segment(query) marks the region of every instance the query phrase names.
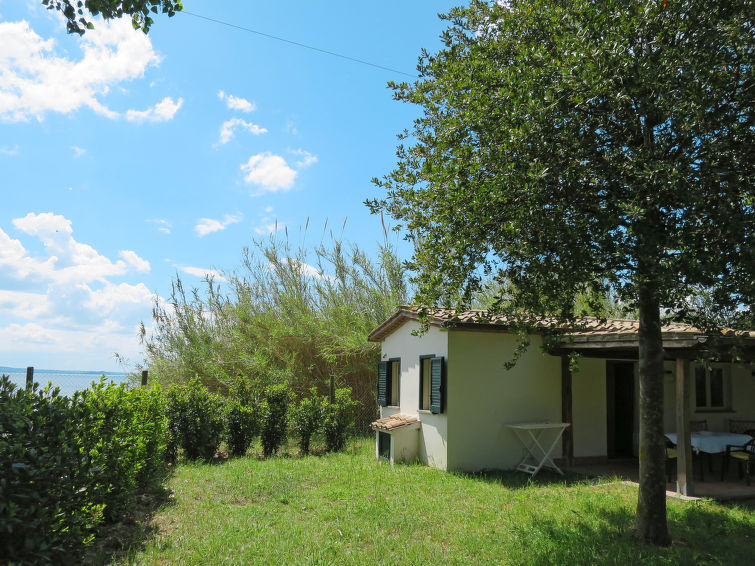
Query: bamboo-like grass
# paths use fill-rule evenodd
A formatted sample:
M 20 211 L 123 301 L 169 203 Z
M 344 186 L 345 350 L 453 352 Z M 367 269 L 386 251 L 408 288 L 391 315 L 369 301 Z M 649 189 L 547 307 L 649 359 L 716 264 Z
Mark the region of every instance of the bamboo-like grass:
M 254 243 L 243 251 L 240 268 L 224 274 L 223 280 L 208 278 L 196 289 L 187 289 L 177 275 L 167 302 L 154 304 L 151 332 L 142 324 L 142 336 L 146 349 L 150 378 L 165 384 L 187 381 L 197 375 L 209 388 L 226 392 L 238 375 L 246 377 L 261 390 L 269 384 L 286 381 L 293 392 L 302 396 L 313 386 L 327 394 L 332 378 L 336 387 L 350 386 L 364 409 L 357 414 L 357 424 L 363 429 L 376 416 L 375 382 L 380 346 L 366 341 L 369 332 L 393 313 L 397 305 L 407 302 L 409 294 L 406 271 L 390 245 L 383 244 L 373 258 L 357 247 L 346 245 L 337 240 L 311 248 L 293 246 L 287 237 L 275 236 Z

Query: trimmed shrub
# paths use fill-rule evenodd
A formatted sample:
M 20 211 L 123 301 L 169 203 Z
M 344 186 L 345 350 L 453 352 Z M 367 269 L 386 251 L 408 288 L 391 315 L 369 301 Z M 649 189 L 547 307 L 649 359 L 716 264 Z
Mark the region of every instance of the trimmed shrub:
M 310 449 L 310 442 L 312 435 L 320 429 L 324 406 L 325 402 L 325 398 L 318 396 L 317 389 L 313 387 L 310 391 L 310 397 L 301 399 L 291 410 L 291 418 L 293 430 L 299 438 L 299 446 L 301 454 L 308 454 Z
M 226 426 L 225 437 L 229 452 L 236 457 L 245 455 L 258 430 L 258 423 L 256 401 L 249 383 L 244 377 L 239 376 L 227 399 L 225 412 Z
M 90 388 L 76 393 L 73 400 L 78 425 L 76 434 L 84 454 L 90 459 L 94 472 L 90 489 L 90 495 L 95 503 L 104 504 L 105 520 L 112 522 L 117 520 L 131 507 L 135 490 L 155 480 L 162 465 L 166 426 L 159 390 L 128 390 L 126 384 L 115 385 L 104 378 L 92 384 Z
M 224 399 L 218 395 L 210 392 L 195 378 L 186 385 L 172 385 L 168 391 L 166 402 L 169 426 L 168 456 L 175 462 L 178 447 L 182 448 L 184 456 L 189 460 L 202 459 L 208 461 L 213 458 L 221 442 L 224 431 Z
M 275 454 L 286 438 L 287 428 L 287 416 L 289 400 L 290 395 L 286 383 L 268 386 L 265 393 L 265 398 L 261 404 L 261 440 L 264 456 L 267 457 Z
M 165 399 L 158 384 L 149 388 L 141 387 L 133 389 L 130 393 L 136 408 L 136 417 L 140 427 L 141 433 L 145 439 L 142 457 L 143 465 L 137 476 L 137 486 L 141 489 L 150 489 L 161 485 L 167 476 L 165 463 L 168 433 L 168 425 Z
M 323 428 L 325 436 L 326 446 L 326 451 L 338 451 L 343 450 L 349 430 L 353 427 L 354 421 L 354 410 L 359 403 L 351 398 L 351 387 L 335 389 L 335 397 L 333 402 L 328 401 L 325 406 L 324 411 Z
M 87 544 L 93 540 L 95 530 L 102 519 L 103 504 L 93 503 L 89 489 L 94 471 L 89 460 L 81 451 L 76 433 L 79 427 L 72 400 L 59 395 L 59 389 L 48 387 L 40 391 L 36 383 L 31 391 L 16 388 L 6 375 L 0 378 L 0 492 L 0 554 L 3 562 L 26 564 L 50 563 L 69 564 L 78 562 Z

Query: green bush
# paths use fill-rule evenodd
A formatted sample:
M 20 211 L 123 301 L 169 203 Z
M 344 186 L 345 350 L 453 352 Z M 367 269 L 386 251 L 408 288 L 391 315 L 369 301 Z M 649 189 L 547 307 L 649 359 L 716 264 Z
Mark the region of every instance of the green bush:
M 185 392 L 176 386 L 171 386 L 167 391 L 165 395 L 165 409 L 168 427 L 167 428 L 165 457 L 166 463 L 173 464 L 177 463 L 180 444 L 181 434 L 180 426 L 181 422 L 181 415 L 184 411 L 185 401 Z
M 178 447 L 183 449 L 184 456 L 190 460 L 202 459 L 208 461 L 213 458 L 221 442 L 224 431 L 224 399 L 218 395 L 210 392 L 195 378 L 186 385 L 173 385 L 168 389 L 166 403 L 169 425 L 168 456 L 175 462 Z
M 77 563 L 86 545 L 92 541 L 95 529 L 102 520 L 103 505 L 92 502 L 90 487 L 94 471 L 89 459 L 82 453 L 76 433 L 80 425 L 71 399 L 59 395 L 59 389 L 47 388 L 40 391 L 35 383 L 33 390 L 17 389 L 6 375 L 0 378 L 0 492 L 0 554 L 3 562 L 26 564 L 50 563 L 59 564 Z
M 136 408 L 136 415 L 144 440 L 144 450 L 142 455 L 143 465 L 137 476 L 137 484 L 140 489 L 149 489 L 160 485 L 166 477 L 166 470 L 165 463 L 167 446 L 168 430 L 165 399 L 159 386 L 155 385 L 149 388 L 145 387 L 134 388 L 130 393 Z
M 290 394 L 286 383 L 268 386 L 265 393 L 265 398 L 261 404 L 261 440 L 264 456 L 267 457 L 273 455 L 283 443 L 286 439 L 288 410 L 289 398 Z
M 246 378 L 239 376 L 234 385 L 226 402 L 225 418 L 226 422 L 226 443 L 231 454 L 241 456 L 245 455 L 258 429 L 257 406 L 251 385 Z
M 94 502 L 104 504 L 105 520 L 116 521 L 126 512 L 133 502 L 134 491 L 156 481 L 161 470 L 164 451 L 166 428 L 163 404 L 159 390 L 128 389 L 125 384 L 116 385 L 103 379 L 92 384 L 90 388 L 76 393 L 73 400 L 78 424 L 76 435 L 86 456 L 90 458 L 94 471 L 90 491 Z
M 358 403 L 351 398 L 351 387 L 336 389 L 334 401 L 326 403 L 324 410 L 323 429 L 325 434 L 326 448 L 327 451 L 341 451 L 345 446 L 346 438 L 348 433 L 354 422 L 354 410 Z
M 299 446 L 301 454 L 308 454 L 310 449 L 310 442 L 312 435 L 320 429 L 324 406 L 325 402 L 325 398 L 319 396 L 315 387 L 310 390 L 310 397 L 301 399 L 298 404 L 292 407 L 291 414 L 292 428 L 299 438 Z

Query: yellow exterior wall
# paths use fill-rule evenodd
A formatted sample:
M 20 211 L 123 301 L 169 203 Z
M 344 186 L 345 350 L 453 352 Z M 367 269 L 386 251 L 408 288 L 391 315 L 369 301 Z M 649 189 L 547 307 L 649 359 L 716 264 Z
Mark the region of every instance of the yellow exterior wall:
M 676 379 L 676 365 L 674 361 L 664 361 L 664 432 L 676 432 Z M 694 407 L 691 407 L 690 415 L 694 413 Z
M 726 410 L 713 410 L 695 409 L 695 398 L 694 364 L 690 364 L 689 389 L 689 412 L 691 421 L 706 419 L 709 431 L 728 431 L 729 419 L 755 420 L 755 376 L 751 375 L 754 370 L 753 366 L 735 363 L 730 365 L 730 407 Z M 676 407 L 675 403 L 676 387 L 676 362 L 666 362 L 667 373 L 664 377 L 664 407 L 665 411 L 664 426 L 666 432 L 676 432 Z
M 433 355 L 448 358 L 448 332 L 431 326 L 426 334 L 414 337 L 411 332 L 419 329 L 419 322 L 408 321 L 386 337 L 382 345 L 382 359 L 401 358 L 401 370 L 399 407 L 381 407 L 381 417 L 399 413 L 418 416 L 421 422 L 421 428 L 419 434 L 418 459 L 434 468 L 447 469 L 447 414 L 434 415 L 428 411 L 419 411 L 419 380 L 420 368 L 419 359 L 421 355 Z
M 732 408 L 736 413 L 728 418 L 734 419 L 755 420 L 755 374 L 755 367 L 747 364 L 736 364 L 732 366 Z
M 516 435 L 505 425 L 530 422 L 562 422 L 561 381 L 561 358 L 540 351 L 541 337 L 531 335 L 531 345 L 512 370 L 506 370 L 503 365 L 512 358 L 519 339 L 507 333 L 457 328 L 445 330 L 432 326 L 422 337 L 411 335 L 420 325 L 414 321 L 407 321 L 384 339 L 381 359 L 401 358 L 401 370 L 399 406 L 381 408 L 381 416 L 401 413 L 418 416 L 421 423 L 416 453 L 419 460 L 437 468 L 466 471 L 489 469 L 512 469 L 522 460 L 524 450 Z M 575 458 L 600 458 L 607 456 L 607 359 L 580 358 L 572 379 L 572 430 Z M 707 419 L 709 430 L 728 430 L 728 419 L 755 419 L 755 379 L 752 366 L 737 364 L 731 366 L 730 393 L 731 411 L 696 411 L 694 405 L 694 382 L 690 382 L 690 413 L 693 419 Z M 420 356 L 443 356 L 446 361 L 446 392 L 444 413 L 437 415 L 419 409 Z M 675 361 L 665 363 L 664 427 L 667 432 L 675 432 Z M 634 449 L 637 454 L 639 381 L 635 361 Z M 560 441 L 551 456 L 558 458 L 562 453 Z
M 524 449 L 506 424 L 541 421 L 561 422 L 561 381 L 560 358 L 542 353 L 539 348 L 541 342 L 539 337 L 532 336 L 532 344 L 513 369 L 507 371 L 503 365 L 512 358 L 518 339 L 510 334 L 460 329 L 451 329 L 448 333 L 447 394 L 448 436 L 448 468 L 455 470 L 510 469 L 515 467 L 524 455 Z M 560 442 L 553 454 L 557 457 L 561 455 Z
M 602 359 L 586 358 L 579 358 L 578 363 L 578 371 L 573 372 L 572 379 L 572 401 L 574 457 L 598 457 L 605 456 L 607 452 L 606 378 L 606 361 Z

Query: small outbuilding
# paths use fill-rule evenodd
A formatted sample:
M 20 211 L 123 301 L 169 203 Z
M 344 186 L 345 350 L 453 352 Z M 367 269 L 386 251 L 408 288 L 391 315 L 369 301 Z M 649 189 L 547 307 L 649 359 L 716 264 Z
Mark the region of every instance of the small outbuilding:
M 639 408 L 638 351 L 638 320 L 587 320 L 557 340 L 544 342 L 547 330 L 529 336 L 530 346 L 511 370 L 504 365 L 513 358 L 519 341 L 504 316 L 475 310 L 429 309 L 428 314 L 429 330 L 420 333 L 419 307 L 403 306 L 371 333 L 368 340 L 382 344 L 377 387 L 381 418 L 372 424 L 376 434 L 376 455 L 392 461 L 419 461 L 444 470 L 474 471 L 492 469 L 516 469 L 526 452 L 512 425 L 527 423 L 564 423 L 563 436 L 551 455 L 558 461 L 573 464 L 603 463 L 610 459 L 638 455 Z M 702 352 L 736 339 L 741 360 L 755 360 L 755 331 L 709 336 L 692 326 L 676 323 L 662 328 L 666 361 L 664 427 L 668 433 L 680 433 L 679 490 L 692 494 L 691 466 L 683 452 L 685 437 L 689 453 L 689 422 L 704 420 L 709 431 L 729 430 L 730 421 L 755 420 L 755 374 L 751 363 L 726 361 L 703 364 L 696 363 Z M 578 371 L 570 371 L 569 354 L 579 353 Z

